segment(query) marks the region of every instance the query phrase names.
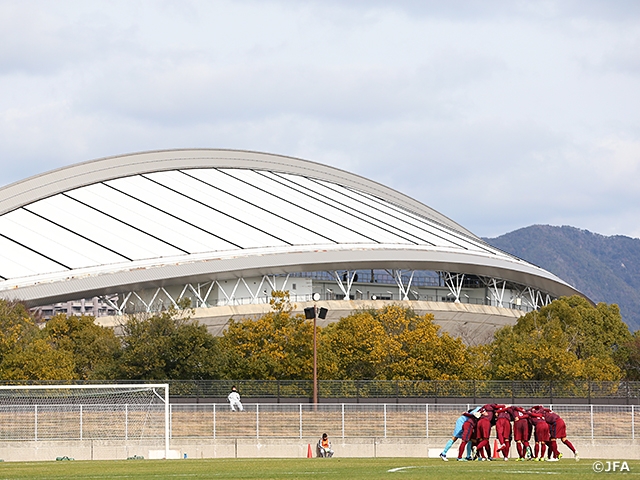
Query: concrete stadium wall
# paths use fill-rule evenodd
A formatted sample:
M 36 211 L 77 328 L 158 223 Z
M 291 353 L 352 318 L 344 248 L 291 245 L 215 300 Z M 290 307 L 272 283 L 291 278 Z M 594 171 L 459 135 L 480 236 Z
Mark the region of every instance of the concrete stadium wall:
M 136 455 L 146 458 L 162 458 L 164 451 L 163 446 L 156 443 L 148 444 L 137 442 L 85 440 L 75 441 L 0 442 L 0 459 L 7 461 L 55 461 L 57 457 L 67 456 L 76 460 L 122 460 Z M 171 442 L 170 458 L 230 458 L 306 458 L 310 445 L 314 456 L 317 438 L 287 439 L 239 439 L 183 439 Z M 425 457 L 436 458 L 447 441 L 447 437 L 419 438 L 393 438 L 363 437 L 365 438 L 331 439 L 336 457 L 358 457 L 362 458 L 381 457 Z M 613 459 L 640 460 L 640 444 L 639 440 L 611 439 L 590 439 L 576 437 L 571 439 L 582 459 Z M 573 456 L 566 446 L 559 442 L 559 449 L 567 459 L 573 460 Z M 456 458 L 458 443 L 449 450 L 449 458 Z M 513 444 L 510 457 L 517 455 Z
M 525 312 L 518 310 L 492 306 L 457 303 L 421 301 L 349 300 L 318 301 L 317 306 L 328 308 L 327 319 L 318 320 L 318 325 L 322 327 L 337 321 L 356 310 L 366 308 L 382 308 L 387 305 L 396 304 L 413 309 L 419 316 L 429 312 L 434 315 L 435 323 L 441 326 L 443 330 L 468 342 L 481 343 L 490 341 L 495 331 L 507 325 L 514 325 Z M 231 319 L 257 318 L 272 310 L 269 304 L 251 304 L 249 305 L 223 306 L 206 308 L 196 308 L 192 318 L 207 327 L 210 333 L 220 337 Z M 122 317 L 105 316 L 96 318 L 97 324 L 118 329 L 123 321 Z M 313 306 L 315 302 L 295 302 L 296 307 L 293 313 L 303 313 L 305 307 Z

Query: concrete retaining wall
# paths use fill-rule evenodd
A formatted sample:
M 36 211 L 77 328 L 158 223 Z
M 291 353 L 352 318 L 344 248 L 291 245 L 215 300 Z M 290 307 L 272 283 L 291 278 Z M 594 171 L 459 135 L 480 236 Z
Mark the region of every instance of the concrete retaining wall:
M 65 456 L 79 460 L 105 460 L 126 459 L 135 455 L 153 459 L 163 447 L 157 443 L 144 444 L 136 442 L 88 440 L 90 441 L 0 442 L 0 459 L 7 461 L 52 461 L 59 457 Z M 317 438 L 289 439 L 240 439 L 183 439 L 171 442 L 171 458 L 205 458 L 306 458 L 310 444 L 314 455 Z M 371 438 L 332 439 L 335 457 L 437 457 L 448 438 Z M 612 439 L 595 439 L 571 438 L 582 458 L 615 459 L 636 460 L 640 459 L 640 442 L 636 440 Z M 559 450 L 568 458 L 574 457 L 565 445 L 559 443 Z M 455 444 L 448 453 L 451 457 L 456 457 L 458 444 Z M 511 456 L 517 455 L 512 445 Z

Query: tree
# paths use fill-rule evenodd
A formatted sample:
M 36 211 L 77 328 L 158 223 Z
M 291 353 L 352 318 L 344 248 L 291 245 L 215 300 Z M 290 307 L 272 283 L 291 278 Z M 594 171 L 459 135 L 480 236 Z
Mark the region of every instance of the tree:
M 359 310 L 327 327 L 322 334 L 322 348 L 331 353 L 327 355 L 336 362 L 336 379 L 403 379 L 407 380 L 464 378 L 470 374 L 468 367 L 469 358 L 467 350 L 462 341 L 440 331 L 440 327 L 433 323 L 433 317 L 430 313 L 419 317 L 413 310 L 396 305 L 391 305 L 378 310 Z
M 623 346 L 624 350 L 623 354 L 624 362 L 625 375 L 627 379 L 636 381 L 640 380 L 640 329 L 633 334 L 633 336 Z
M 13 302 L 0 299 L 0 363 L 6 355 L 13 351 L 19 346 L 24 346 L 34 339 L 38 335 L 39 329 L 30 313 L 24 304 L 17 302 Z
M 73 357 L 70 353 L 58 350 L 45 338 L 33 317 L 23 303 L 0 300 L 0 378 L 7 380 L 65 380 L 75 378 Z
M 619 380 L 622 376 L 618 351 L 630 338 L 630 333 L 621 318 L 617 306 L 601 303 L 594 307 L 584 298 L 577 296 L 559 298 L 538 311 L 530 312 L 519 319 L 515 325 L 505 327 L 497 332 L 491 346 L 490 360 L 492 375 L 494 379 L 551 380 L 580 379 L 603 380 Z
M 255 320 L 251 319 L 231 320 L 220 341 L 223 363 L 224 377 L 232 379 L 310 379 L 312 375 L 312 345 L 313 327 L 310 322 L 306 322 L 303 315 L 293 315 L 288 291 L 273 291 L 270 302 L 272 311 Z
M 75 366 L 75 377 L 82 380 L 93 379 L 108 379 L 115 368 L 115 364 L 121 352 L 121 343 L 114 333 L 113 329 L 97 325 L 93 316 L 70 316 L 59 314 L 49 320 L 42 331 L 55 349 L 67 351 L 72 354 Z
M 180 310 L 172 307 L 167 310 L 150 316 L 132 315 L 123 325 L 122 352 L 112 378 L 137 380 L 196 379 L 207 379 L 216 378 L 217 339 L 208 332 L 205 326 L 190 320 L 190 311 Z
M 72 380 L 77 379 L 73 354 L 69 351 L 56 348 L 44 338 L 37 338 L 21 348 L 17 348 L 5 356 L 0 367 L 1 377 L 6 380 Z

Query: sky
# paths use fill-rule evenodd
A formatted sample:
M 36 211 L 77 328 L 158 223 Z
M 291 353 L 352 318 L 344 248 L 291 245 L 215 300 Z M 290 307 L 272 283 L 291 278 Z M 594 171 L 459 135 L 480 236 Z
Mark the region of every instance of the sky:
M 97 158 L 150 150 L 181 148 L 230 148 L 288 155 L 331 165 L 383 183 L 432 207 L 478 235 L 491 238 L 533 224 L 568 225 L 606 235 L 640 236 L 640 1 L 490 1 L 333 0 L 225 1 L 55 1 L 0 1 L 0 186 L 50 170 Z

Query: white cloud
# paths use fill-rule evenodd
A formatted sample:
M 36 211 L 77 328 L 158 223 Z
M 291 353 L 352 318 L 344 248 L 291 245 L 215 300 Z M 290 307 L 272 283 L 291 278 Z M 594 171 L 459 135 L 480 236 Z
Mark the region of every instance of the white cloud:
M 56 167 L 104 156 L 151 149 L 189 147 L 242 148 L 298 156 L 344 168 L 389 185 L 432 206 L 478 234 L 491 237 L 533 223 L 567 224 L 601 233 L 639 236 L 640 199 L 633 181 L 638 177 L 640 101 L 637 48 L 640 41 L 640 9 L 635 2 L 573 1 L 520 2 L 310 1 L 261 2 L 198 1 L 2 2 L 0 10 L 0 151 L 3 164 L 0 185 Z

